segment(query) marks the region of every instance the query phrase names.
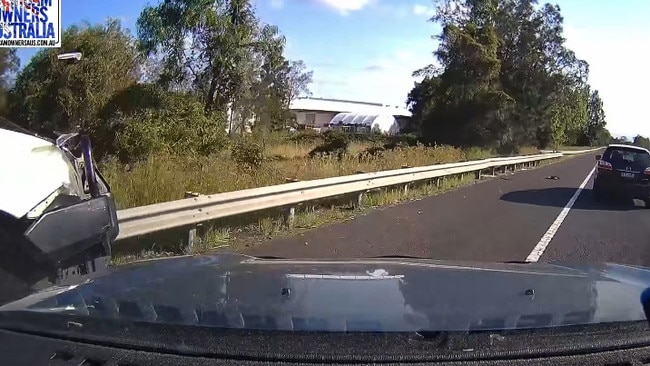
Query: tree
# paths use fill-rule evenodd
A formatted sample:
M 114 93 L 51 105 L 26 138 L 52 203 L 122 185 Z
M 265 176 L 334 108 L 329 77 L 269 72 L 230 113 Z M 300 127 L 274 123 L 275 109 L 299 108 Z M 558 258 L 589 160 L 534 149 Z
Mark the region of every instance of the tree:
M 105 24 L 97 25 L 70 26 L 63 34 L 63 49 L 50 49 L 39 51 L 18 75 L 13 92 L 19 102 L 13 108 L 12 113 L 15 119 L 25 127 L 47 134 L 55 132 L 69 132 L 83 129 L 93 135 L 94 144 L 99 151 L 110 145 L 113 137 L 112 126 L 103 124 L 98 114 L 115 92 L 126 88 L 136 82 L 139 62 L 133 41 L 127 30 L 123 29 L 118 20 L 109 19 Z M 79 51 L 84 55 L 79 63 L 70 63 L 58 60 L 56 55 L 63 51 Z
M 563 21 L 559 7 L 547 4 L 539 8 L 535 0 L 442 0 L 432 21 L 440 24 L 443 32 L 435 37 L 441 43 L 435 54 L 438 62 L 416 71 L 416 75 L 424 76 L 423 81 L 415 85 L 407 101 L 415 123 L 427 139 L 460 145 L 477 145 L 497 148 L 504 152 L 514 151 L 521 145 L 537 145 L 541 147 L 551 144 L 575 143 L 587 123 L 589 95 L 587 80 L 589 68 L 586 62 L 577 58 L 564 44 Z
M 312 76 L 311 72 L 306 72 L 303 61 L 292 63 L 284 58 L 285 39 L 276 26 L 263 24 L 259 21 L 249 0 L 163 0 L 157 7 L 148 6 L 142 12 L 137 22 L 140 48 L 147 56 L 156 58 L 162 65 L 158 83 L 167 90 L 188 91 L 199 97 L 204 104 L 205 112 L 227 115 L 229 129 L 232 134 L 242 130 L 252 122 L 258 130 L 268 130 L 285 124 L 288 117 L 288 109 L 291 98 L 307 92 Z
M 605 115 L 603 107 L 603 102 L 599 95 L 598 90 L 595 90 L 590 94 L 588 108 L 588 121 L 584 133 L 585 137 L 584 141 L 591 146 L 608 143 L 606 141 L 602 141 L 602 132 L 605 128 L 606 124 Z
M 436 93 L 440 86 L 441 81 L 440 77 L 435 77 L 427 76 L 420 82 L 415 84 L 413 88 L 408 95 L 407 100 L 407 106 L 412 114 L 412 121 L 409 125 L 410 130 L 405 132 L 415 132 L 422 135 L 422 122 L 434 113 L 434 108 L 436 104 Z
M 260 44 L 265 46 L 260 48 L 259 54 L 261 62 L 258 82 L 255 88 L 257 92 L 255 98 L 254 107 L 256 119 L 255 125 L 255 129 L 259 131 L 267 131 L 278 128 L 283 126 L 288 117 L 288 112 L 290 89 L 289 81 L 290 63 L 283 57 L 282 53 L 285 43 L 284 37 L 280 36 L 278 28 L 274 26 L 267 26 L 262 29 L 260 36 Z
M 20 65 L 20 61 L 16 53 L 16 49 L 2 48 L 0 51 L 0 115 L 7 116 L 10 111 L 10 91 L 13 86 L 16 73 L 18 70 Z
M 309 85 L 313 82 L 313 71 L 306 71 L 306 64 L 301 60 L 296 61 L 292 61 L 289 66 L 288 77 L 288 97 L 286 98 L 289 102 L 301 96 L 311 96 L 312 94 L 309 89 Z
M 421 102 L 429 106 L 428 113 L 422 116 L 421 129 L 426 140 L 460 145 L 497 145 L 504 140 L 504 128 L 503 111 L 508 108 L 511 99 L 502 89 L 498 79 L 501 66 L 497 54 L 499 44 L 495 26 L 496 0 L 478 0 L 453 6 L 451 1 L 443 4 L 434 20 L 442 22 L 443 32 L 438 38 L 440 45 L 435 54 L 442 68 L 431 65 L 415 73 L 425 75 L 426 85 L 435 89 L 426 93 L 414 91 L 410 97 L 433 97 L 434 103 L 425 99 L 416 100 L 412 99 L 411 108 L 419 111 L 428 110 L 417 105 Z M 455 13 L 448 10 L 453 8 L 457 9 Z
M 632 143 L 637 146 L 643 147 L 647 149 L 650 149 L 650 139 L 649 139 L 646 137 L 639 135 L 638 135 L 634 137 Z
M 227 107 L 238 95 L 238 87 L 245 76 L 244 71 L 240 66 L 245 56 L 256 44 L 255 39 L 258 23 L 251 5 L 248 0 L 164 0 L 157 7 L 146 6 L 137 21 L 140 49 L 148 55 L 154 54 L 160 57 L 164 66 L 159 82 L 166 88 L 173 88 L 182 85 L 191 85 L 192 90 L 203 100 L 206 112 L 217 110 L 225 111 Z

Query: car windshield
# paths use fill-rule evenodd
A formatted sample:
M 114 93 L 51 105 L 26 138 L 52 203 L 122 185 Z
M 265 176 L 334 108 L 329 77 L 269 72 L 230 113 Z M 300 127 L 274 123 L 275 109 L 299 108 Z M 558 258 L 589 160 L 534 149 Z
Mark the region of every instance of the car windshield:
M 557 329 L 585 325 L 585 335 L 595 326 L 644 321 L 650 306 L 650 163 L 650 124 L 638 85 L 650 85 L 647 67 L 649 0 L 614 6 L 609 2 L 580 3 L 562 0 L 320 0 L 135 0 L 122 7 L 108 1 L 82 7 L 51 0 L 3 1 L 0 75 L 0 330 L 25 325 L 34 334 L 64 324 L 46 319 L 115 324 L 225 328 L 237 330 L 345 332 L 455 332 Z M 54 143 L 44 143 L 41 136 L 56 136 Z

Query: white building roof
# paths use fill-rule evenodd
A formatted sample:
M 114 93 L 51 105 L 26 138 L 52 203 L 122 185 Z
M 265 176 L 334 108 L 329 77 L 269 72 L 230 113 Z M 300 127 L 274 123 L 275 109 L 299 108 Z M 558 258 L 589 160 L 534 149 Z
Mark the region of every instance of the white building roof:
M 290 107 L 291 110 L 332 112 L 343 113 L 358 113 L 370 115 L 379 115 L 388 114 L 396 116 L 411 117 L 411 112 L 405 108 L 394 106 L 389 106 L 378 103 L 372 103 L 331 99 L 313 98 L 300 98 L 291 102 Z
M 372 130 L 377 130 L 381 132 L 393 135 L 399 133 L 399 125 L 394 116 L 389 113 L 369 115 L 370 114 L 344 113 L 340 113 L 333 117 L 329 124 L 330 126 L 343 125 L 348 125 L 364 126 L 369 128 Z

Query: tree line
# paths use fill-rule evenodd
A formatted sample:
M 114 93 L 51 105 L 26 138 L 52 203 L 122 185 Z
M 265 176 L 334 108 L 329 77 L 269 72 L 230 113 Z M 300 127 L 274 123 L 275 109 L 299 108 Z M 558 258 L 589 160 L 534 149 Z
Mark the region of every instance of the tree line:
M 0 49 L 0 114 L 27 128 L 45 135 L 82 130 L 91 133 L 98 156 L 116 156 L 128 160 L 139 159 L 161 151 L 207 155 L 229 146 L 232 135 L 237 135 L 251 126 L 253 134 L 263 135 L 291 124 L 290 100 L 308 94 L 313 74 L 301 60 L 288 60 L 284 55 L 286 40 L 276 26 L 263 23 L 258 17 L 250 0 L 162 0 L 156 5 L 148 5 L 140 12 L 134 35 L 113 18 L 101 24 L 80 24 L 64 29 L 62 49 L 41 49 L 20 71 L 15 49 Z M 588 83 L 589 65 L 566 46 L 563 34 L 563 19 L 559 7 L 530 0 L 440 0 L 432 21 L 442 26 L 442 33 L 433 37 L 440 42 L 431 64 L 413 73 L 423 79 L 408 93 L 407 104 L 414 114 L 411 129 L 422 142 L 493 148 L 505 152 L 515 151 L 519 146 L 601 145 L 611 141 L 600 96 Z M 57 53 L 82 51 L 82 62 L 73 63 L 57 60 Z
M 441 26 L 442 32 L 432 38 L 439 41 L 434 62 L 413 74 L 424 78 L 409 94 L 408 103 L 414 115 L 415 128 L 427 140 L 463 146 L 487 146 L 510 152 L 523 144 L 542 147 L 568 145 L 603 145 L 612 139 L 607 130 L 603 104 L 597 89 L 593 90 L 588 83 L 589 65 L 566 46 L 563 30 L 563 19 L 559 6 L 550 4 L 539 5 L 536 0 L 443 0 L 438 3 L 436 14 L 430 19 Z
M 229 142 L 228 133 L 236 134 L 250 127 L 260 133 L 283 128 L 292 121 L 288 103 L 297 96 L 308 95 L 312 74 L 301 60 L 289 60 L 284 55 L 286 40 L 275 25 L 264 24 L 257 16 L 250 0 L 162 0 L 159 4 L 145 7 L 138 17 L 135 36 L 114 18 L 100 24 L 86 23 L 69 27 L 63 33 L 62 49 L 42 49 L 18 73 L 18 61 L 15 50 L 0 49 L 0 113 L 22 126 L 45 135 L 82 130 L 92 135 L 97 153 L 102 156 L 114 155 L 130 159 L 137 159 L 162 150 L 183 153 L 209 154 L 225 147 Z M 84 55 L 80 62 L 65 62 L 57 59 L 57 53 L 80 51 Z

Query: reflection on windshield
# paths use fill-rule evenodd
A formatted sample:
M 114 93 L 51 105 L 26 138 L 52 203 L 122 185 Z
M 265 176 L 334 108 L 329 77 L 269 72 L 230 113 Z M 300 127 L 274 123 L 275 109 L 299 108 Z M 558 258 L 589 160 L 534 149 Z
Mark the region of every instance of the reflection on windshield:
M 569 271 L 562 273 L 542 271 L 498 271 L 465 267 L 445 268 L 425 263 L 408 263 L 394 264 L 369 262 L 341 265 L 295 264 L 279 265 L 271 261 L 251 261 L 232 268 L 200 265 L 190 258 L 174 264 L 186 267 L 183 272 L 170 271 L 167 266 L 155 265 L 149 270 L 130 270 L 39 298 L 32 297 L 4 306 L 0 310 L 51 311 L 102 318 L 116 318 L 141 321 L 249 329 L 341 331 L 442 331 L 537 328 L 619 321 L 644 320 L 644 314 L 638 299 L 644 288 L 640 283 L 623 284 L 617 280 Z

